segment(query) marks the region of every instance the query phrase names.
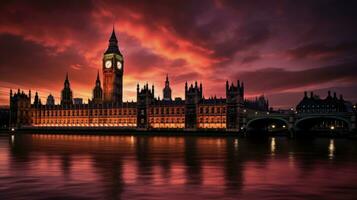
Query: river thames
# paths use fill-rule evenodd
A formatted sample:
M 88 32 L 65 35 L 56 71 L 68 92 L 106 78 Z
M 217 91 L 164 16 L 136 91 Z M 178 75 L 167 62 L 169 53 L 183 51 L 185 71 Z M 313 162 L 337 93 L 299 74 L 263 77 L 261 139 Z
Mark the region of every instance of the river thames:
M 214 137 L 117 136 L 53 135 L 30 134 L 29 135 L 0 136 L 0 199 L 161 199 L 317 199 L 356 199 L 357 193 L 357 140 L 319 138 L 304 140 L 291 139 L 280 137 L 261 139 Z

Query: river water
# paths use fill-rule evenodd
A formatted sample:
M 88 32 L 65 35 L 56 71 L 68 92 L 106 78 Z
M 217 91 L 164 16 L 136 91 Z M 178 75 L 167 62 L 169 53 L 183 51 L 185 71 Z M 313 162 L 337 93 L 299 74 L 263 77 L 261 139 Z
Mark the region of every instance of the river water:
M 259 139 L 215 137 L 114 136 L 55 135 L 27 134 L 23 135 L 17 135 L 0 137 L 0 199 L 131 199 L 234 199 L 357 199 L 357 140 L 319 138 L 304 140 L 290 139 L 282 137 Z

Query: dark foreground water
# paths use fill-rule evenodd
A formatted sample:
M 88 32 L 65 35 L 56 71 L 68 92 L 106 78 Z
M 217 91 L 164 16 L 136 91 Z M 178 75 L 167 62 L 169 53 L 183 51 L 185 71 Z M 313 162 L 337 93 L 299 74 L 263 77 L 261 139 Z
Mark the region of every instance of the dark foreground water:
M 341 139 L 327 139 L 293 140 L 285 138 L 273 138 L 258 140 L 243 138 L 181 137 L 109 136 L 47 135 L 32 134 L 0 137 L 0 199 L 131 199 L 185 199 L 285 199 L 357 199 L 357 141 Z

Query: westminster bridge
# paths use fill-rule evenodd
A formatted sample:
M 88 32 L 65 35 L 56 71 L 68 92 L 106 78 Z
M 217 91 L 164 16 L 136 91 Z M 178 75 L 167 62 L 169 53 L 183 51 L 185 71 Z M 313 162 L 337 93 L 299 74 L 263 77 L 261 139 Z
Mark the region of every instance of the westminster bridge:
M 247 132 L 254 131 L 266 131 L 270 132 L 287 131 L 293 132 L 310 131 L 318 131 L 341 132 L 351 132 L 356 131 L 356 113 L 352 112 L 312 113 L 299 113 L 293 110 L 289 112 L 285 112 L 281 113 L 277 112 L 262 112 L 250 111 L 244 110 L 241 123 L 242 123 L 241 129 Z

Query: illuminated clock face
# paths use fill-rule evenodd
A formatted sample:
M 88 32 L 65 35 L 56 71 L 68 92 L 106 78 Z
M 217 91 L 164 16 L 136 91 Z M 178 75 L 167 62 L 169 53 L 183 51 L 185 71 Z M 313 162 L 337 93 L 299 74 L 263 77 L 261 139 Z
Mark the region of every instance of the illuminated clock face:
M 117 63 L 117 67 L 120 71 L 122 69 L 122 65 L 121 62 L 118 61 Z
M 111 68 L 112 64 L 112 62 L 110 61 L 106 61 L 105 64 L 106 69 L 107 68 Z

